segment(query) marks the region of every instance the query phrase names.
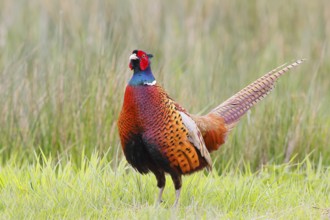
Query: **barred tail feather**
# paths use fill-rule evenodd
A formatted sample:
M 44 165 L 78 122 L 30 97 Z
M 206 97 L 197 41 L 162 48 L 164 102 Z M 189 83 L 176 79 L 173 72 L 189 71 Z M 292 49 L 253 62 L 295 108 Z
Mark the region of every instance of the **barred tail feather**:
M 243 89 L 233 96 L 228 99 L 220 105 L 211 111 L 211 113 L 215 113 L 223 118 L 228 130 L 231 130 L 245 113 L 257 103 L 270 93 L 274 86 L 278 78 L 286 72 L 302 63 L 305 60 L 299 60 L 289 65 L 283 65 L 271 71 L 255 81 Z

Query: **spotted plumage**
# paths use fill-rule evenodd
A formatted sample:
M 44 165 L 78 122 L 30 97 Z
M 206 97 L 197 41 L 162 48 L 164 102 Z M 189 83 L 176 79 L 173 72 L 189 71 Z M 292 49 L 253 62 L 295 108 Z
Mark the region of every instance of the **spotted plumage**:
M 156 81 L 150 67 L 150 60 L 153 56 L 140 50 L 134 50 L 129 60 L 129 67 L 134 71 L 133 75 L 126 88 L 122 110 L 119 117 L 118 124 L 118 128 L 122 146 L 126 159 L 135 169 L 144 174 L 150 171 L 156 176 L 157 181 L 157 185 L 160 189 L 158 200 L 160 203 L 165 185 L 165 172 L 171 175 L 176 191 L 176 198 L 175 205 L 177 205 L 180 193 L 182 183 L 181 176 L 185 174 L 189 174 L 202 169 L 206 167 L 211 169 L 212 163 L 210 152 L 218 149 L 225 141 L 229 131 L 233 128 L 242 116 L 255 104 L 270 92 L 277 79 L 288 70 L 300 64 L 302 60 L 296 62 L 281 69 L 276 69 L 268 73 L 251 84 L 236 94 L 204 116 L 191 115 L 177 103 L 171 99 L 160 85 Z

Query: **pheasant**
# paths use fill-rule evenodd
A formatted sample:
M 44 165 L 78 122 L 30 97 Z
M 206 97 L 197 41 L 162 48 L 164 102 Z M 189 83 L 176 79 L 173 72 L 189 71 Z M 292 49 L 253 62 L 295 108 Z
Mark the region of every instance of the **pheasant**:
M 175 208 L 179 200 L 182 183 L 182 175 L 190 174 L 205 168 L 211 169 L 212 165 L 210 154 L 224 144 L 229 133 L 244 114 L 270 92 L 279 77 L 292 68 L 300 64 L 304 60 L 298 60 L 292 64 L 276 68 L 252 83 L 203 116 L 192 115 L 172 99 L 156 81 L 150 66 L 150 59 L 154 56 L 140 50 L 134 50 L 129 58 L 129 68 L 133 71 L 133 75 L 126 87 L 122 109 L 117 123 L 122 149 L 127 161 L 141 174 L 145 174 L 151 171 L 156 177 L 159 190 L 157 204 L 161 203 L 163 191 L 165 186 L 165 174 L 169 174 L 174 182 L 176 198 L 174 204 Z

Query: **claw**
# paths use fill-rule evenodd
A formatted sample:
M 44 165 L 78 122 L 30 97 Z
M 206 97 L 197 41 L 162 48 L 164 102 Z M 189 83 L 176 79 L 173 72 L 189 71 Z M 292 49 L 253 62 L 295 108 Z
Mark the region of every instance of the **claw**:
M 177 208 L 179 201 L 180 194 L 181 192 L 181 188 L 179 189 L 177 189 L 175 195 L 176 193 L 176 197 L 175 202 L 173 206 L 173 208 Z
M 162 197 L 163 192 L 164 188 L 163 186 L 161 189 L 160 187 L 160 189 L 157 201 L 157 205 L 159 205 L 163 202 Z

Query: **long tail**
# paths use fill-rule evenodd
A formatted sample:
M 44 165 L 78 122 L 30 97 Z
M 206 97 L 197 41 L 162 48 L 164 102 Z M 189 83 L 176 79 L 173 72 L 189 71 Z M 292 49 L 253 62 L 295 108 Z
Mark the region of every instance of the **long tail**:
M 274 86 L 278 78 L 286 72 L 302 63 L 305 60 L 299 60 L 289 65 L 283 65 L 271 71 L 255 81 L 246 87 L 211 111 L 211 113 L 214 113 L 222 117 L 227 127 L 228 131 L 232 129 L 244 114 L 257 103 L 270 93 Z

